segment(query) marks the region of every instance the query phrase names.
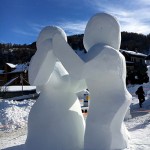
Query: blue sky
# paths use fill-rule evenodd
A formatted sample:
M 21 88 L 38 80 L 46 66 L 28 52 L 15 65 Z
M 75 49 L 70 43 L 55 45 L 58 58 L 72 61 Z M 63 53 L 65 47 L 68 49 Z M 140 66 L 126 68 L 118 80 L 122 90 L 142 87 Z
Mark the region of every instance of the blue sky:
M 38 35 L 41 29 L 46 26 L 51 25 L 55 25 L 59 26 L 64 29 L 67 35 L 78 34 L 84 33 L 85 26 L 90 17 L 96 13 L 101 12 L 106 12 L 111 14 L 117 17 L 120 22 L 122 31 L 141 33 L 146 35 L 150 33 L 150 0 L 1 0 L 0 11 L 0 43 L 7 43 L 28 44 L 36 41 Z

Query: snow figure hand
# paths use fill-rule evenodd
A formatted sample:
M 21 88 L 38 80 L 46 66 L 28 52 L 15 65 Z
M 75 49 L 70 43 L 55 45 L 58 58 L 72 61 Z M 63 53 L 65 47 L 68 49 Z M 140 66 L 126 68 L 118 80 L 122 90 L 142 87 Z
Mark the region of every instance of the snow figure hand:
M 53 39 L 53 48 L 55 56 L 57 56 L 57 58 L 58 58 L 69 73 L 70 76 L 75 79 L 80 80 L 82 75 L 82 70 L 84 63 L 80 58 L 69 45 L 64 39 L 61 35 L 58 34 L 57 33 Z M 61 48 L 61 52 L 60 50 Z
M 52 26 L 48 26 L 44 28 L 40 33 L 36 43 L 37 49 L 37 50 L 34 56 L 32 57 L 29 68 L 29 81 L 31 85 L 40 86 L 42 86 L 47 83 L 52 72 L 54 68 L 55 62 L 56 64 L 56 59 L 57 59 L 53 53 L 53 51 L 52 40 L 55 35 L 56 34 L 61 35 L 64 40 L 67 40 L 67 37 L 65 33 L 61 28 Z

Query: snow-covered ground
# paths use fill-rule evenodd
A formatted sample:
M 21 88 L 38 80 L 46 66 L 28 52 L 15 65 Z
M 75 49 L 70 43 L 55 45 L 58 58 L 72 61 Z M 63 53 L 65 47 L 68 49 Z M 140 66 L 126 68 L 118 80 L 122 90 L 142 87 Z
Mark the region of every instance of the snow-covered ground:
M 28 115 L 30 111 L 30 110 L 35 102 L 35 100 L 26 100 L 19 102 L 12 101 L 8 100 L 2 100 L 1 98 L 0 103 L 0 149 L 11 150 L 19 150 L 23 149 L 23 145 L 25 142 L 27 134 L 27 127 Z M 150 83 L 146 84 L 143 84 L 144 90 L 146 94 L 146 100 L 143 105 L 143 108 L 139 108 L 137 96 L 136 97 L 135 92 L 139 86 L 139 85 L 132 86 L 128 86 L 128 89 L 130 93 L 131 93 L 133 97 L 130 109 L 131 116 L 126 119 L 125 122 L 129 132 L 130 138 L 129 140 L 130 146 L 127 150 L 150 150 Z

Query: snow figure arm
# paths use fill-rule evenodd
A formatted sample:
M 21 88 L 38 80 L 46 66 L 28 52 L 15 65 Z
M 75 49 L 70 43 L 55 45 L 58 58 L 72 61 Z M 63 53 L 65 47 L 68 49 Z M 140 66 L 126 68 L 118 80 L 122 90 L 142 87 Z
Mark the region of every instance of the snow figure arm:
M 82 75 L 82 71 L 84 63 L 73 50 L 63 38 L 63 37 L 57 34 L 56 34 L 53 39 L 53 47 L 54 53 L 56 56 L 62 63 L 71 76 L 72 77 L 76 79 L 77 79 L 81 80 L 80 79 Z
M 86 83 L 84 79 L 78 80 L 74 80 L 76 79 L 71 78 L 69 74 L 62 64 L 61 62 L 57 61 L 53 71 L 54 73 L 52 74 L 51 79 L 50 77 L 51 83 L 49 84 L 53 84 L 53 85 L 55 88 L 56 89 L 68 90 L 73 92 L 74 93 L 75 93 L 85 90 L 87 87 Z M 54 74 L 55 72 L 55 75 L 53 75 Z

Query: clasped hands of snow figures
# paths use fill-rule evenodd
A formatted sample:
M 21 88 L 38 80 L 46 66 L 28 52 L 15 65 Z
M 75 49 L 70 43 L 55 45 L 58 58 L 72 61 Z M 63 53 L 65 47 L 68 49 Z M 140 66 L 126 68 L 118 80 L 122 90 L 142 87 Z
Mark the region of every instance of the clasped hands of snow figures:
M 37 40 L 37 51 L 31 61 L 29 68 L 29 80 L 32 85 L 36 85 L 40 91 L 40 95 L 37 101 L 31 110 L 28 123 L 28 134 L 25 146 L 29 150 L 37 149 L 38 150 L 83 150 L 107 150 L 122 149 L 127 147 L 127 141 L 126 131 L 123 127 L 123 119 L 130 103 L 131 96 L 127 91 L 125 82 L 126 74 L 126 70 L 125 59 L 119 51 L 121 37 L 120 26 L 115 17 L 105 13 L 98 13 L 91 18 L 88 23 L 85 30 L 83 42 L 87 53 L 82 56 L 82 59 L 74 52 L 67 42 L 67 37 L 64 31 L 60 27 L 50 26 L 46 27 L 41 31 Z M 88 87 L 90 91 L 91 98 L 88 115 L 86 121 L 86 128 L 79 101 L 75 93 L 78 92 Z

